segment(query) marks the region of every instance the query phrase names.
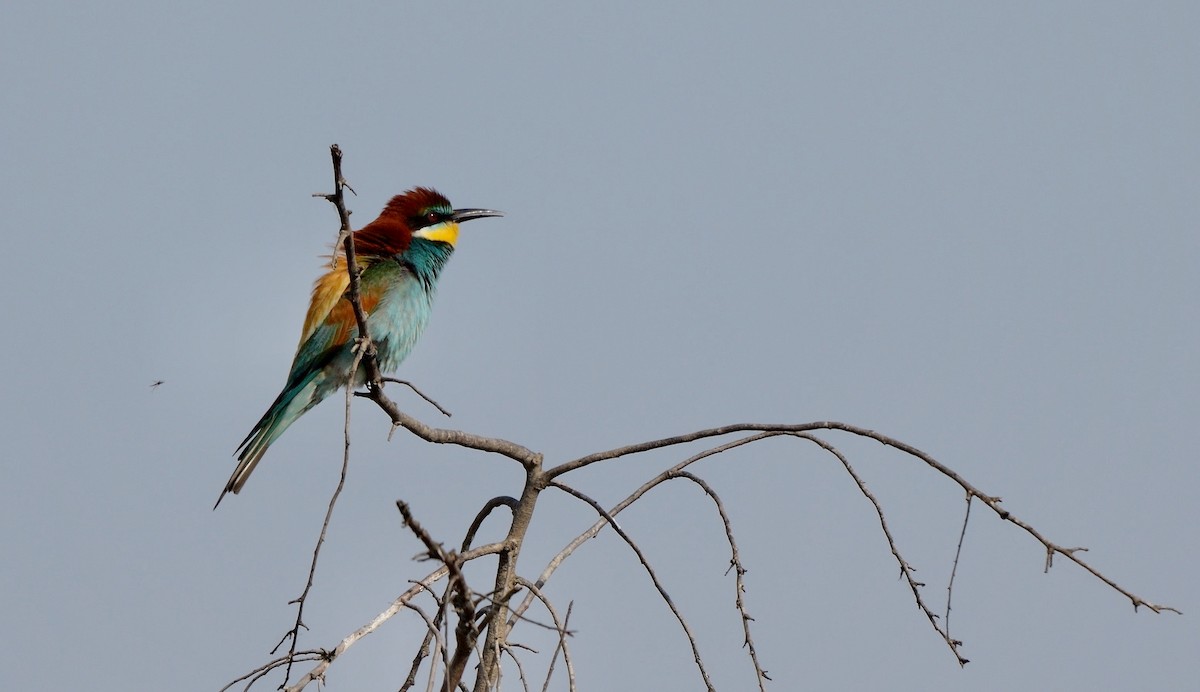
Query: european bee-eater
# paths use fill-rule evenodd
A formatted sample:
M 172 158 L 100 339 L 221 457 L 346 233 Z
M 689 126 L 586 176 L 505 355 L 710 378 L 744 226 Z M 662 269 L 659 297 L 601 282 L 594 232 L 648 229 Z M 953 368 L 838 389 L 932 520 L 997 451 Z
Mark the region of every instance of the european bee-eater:
M 430 188 L 415 188 L 392 198 L 376 220 L 353 233 L 356 259 L 360 272 L 360 294 L 369 334 L 376 348 L 379 367 L 382 372 L 392 372 L 410 352 L 426 326 L 439 273 L 455 248 L 461 221 L 503 215 L 488 209 L 453 209 L 446 198 Z M 293 422 L 347 382 L 359 329 L 346 293 L 349 283 L 344 252 L 336 247 L 333 267 L 316 281 L 298 347 L 284 388 L 236 451 L 239 462 L 216 504 L 229 492 L 238 493 L 269 447 Z M 365 384 L 365 371 L 359 367 L 353 386 Z

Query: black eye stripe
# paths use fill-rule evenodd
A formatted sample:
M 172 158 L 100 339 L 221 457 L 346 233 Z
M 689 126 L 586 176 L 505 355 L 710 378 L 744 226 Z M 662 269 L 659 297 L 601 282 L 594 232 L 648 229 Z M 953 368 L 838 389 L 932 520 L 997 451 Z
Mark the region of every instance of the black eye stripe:
M 436 209 L 429 209 L 422 212 L 410 220 L 410 226 L 415 230 L 432 226 L 446 221 L 452 218 L 452 213 L 448 212 L 444 212 Z

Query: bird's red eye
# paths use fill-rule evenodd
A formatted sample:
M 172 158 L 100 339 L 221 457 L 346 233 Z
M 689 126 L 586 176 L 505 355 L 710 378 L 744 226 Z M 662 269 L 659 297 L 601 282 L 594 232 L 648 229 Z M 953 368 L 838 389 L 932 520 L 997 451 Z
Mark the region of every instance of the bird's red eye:
M 426 215 L 426 219 L 430 224 L 437 223 L 439 220 L 438 213 L 430 211 Z

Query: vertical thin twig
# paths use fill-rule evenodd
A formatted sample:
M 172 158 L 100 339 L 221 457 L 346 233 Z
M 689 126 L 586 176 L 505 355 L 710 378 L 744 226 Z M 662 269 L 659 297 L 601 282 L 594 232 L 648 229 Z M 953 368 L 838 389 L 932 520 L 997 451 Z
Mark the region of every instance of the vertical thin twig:
M 950 636 L 950 625 L 951 603 L 956 573 L 963 547 L 974 496 L 968 493 L 966 496 L 966 507 L 963 521 L 950 576 L 948 582 L 946 608 L 944 618 L 946 636 Z
M 289 680 L 297 649 L 300 628 L 308 629 L 303 622 L 303 610 L 315 579 L 315 571 L 336 503 L 344 487 L 349 464 L 351 404 L 353 384 L 360 364 L 366 352 L 361 346 L 370 340 L 365 337 L 355 355 L 348 377 L 346 388 L 343 461 L 338 484 L 329 501 L 318 538 L 315 545 L 306 584 L 301 595 L 289 603 L 297 604 L 297 614 L 294 626 L 271 652 L 277 651 L 284 641 L 291 640 L 287 660 L 284 687 Z M 338 212 L 340 221 L 339 236 L 343 240 L 347 257 L 347 270 L 349 274 L 352 290 L 350 297 L 358 319 L 362 310 L 357 291 L 358 272 L 354 259 L 353 235 L 349 223 L 349 212 L 345 206 L 343 189 L 348 187 L 341 172 L 342 152 L 336 143 L 330 148 L 334 175 L 334 192 L 323 197 L 334 204 Z M 378 374 L 372 351 L 369 363 Z M 365 317 L 361 317 L 360 326 L 365 331 Z

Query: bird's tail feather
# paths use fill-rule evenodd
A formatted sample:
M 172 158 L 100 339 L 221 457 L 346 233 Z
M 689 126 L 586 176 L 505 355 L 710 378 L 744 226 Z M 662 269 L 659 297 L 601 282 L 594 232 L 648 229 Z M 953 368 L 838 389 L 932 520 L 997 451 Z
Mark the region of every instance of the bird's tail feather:
M 294 421 L 318 403 L 320 399 L 313 396 L 315 387 L 311 377 L 280 393 L 275 401 L 235 451 L 239 462 L 223 489 L 214 507 L 215 510 L 227 493 L 238 494 L 270 445 L 278 439 Z

